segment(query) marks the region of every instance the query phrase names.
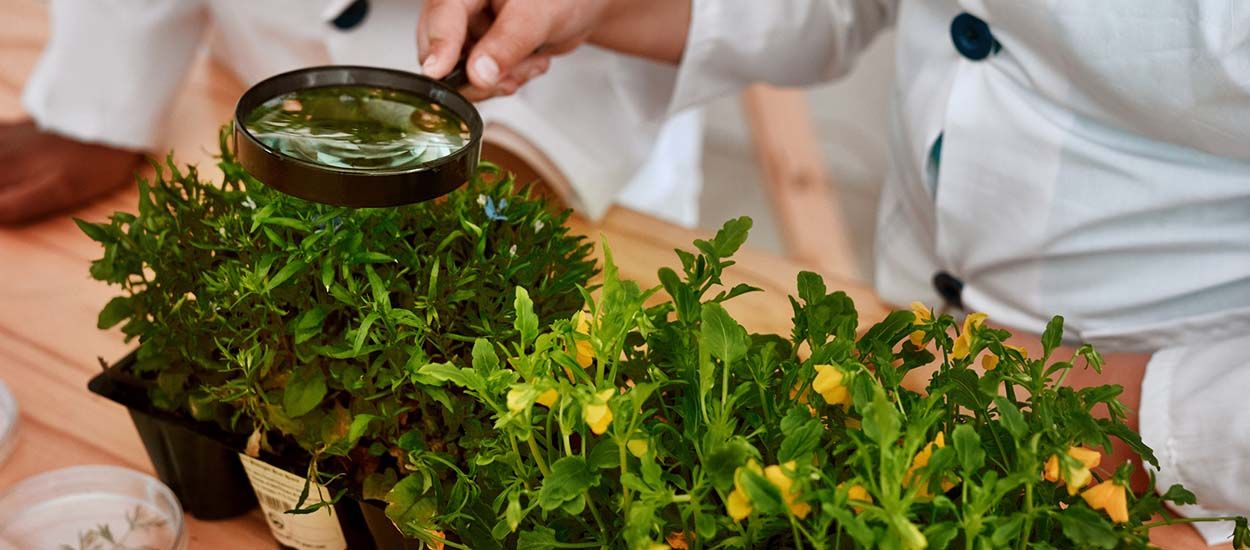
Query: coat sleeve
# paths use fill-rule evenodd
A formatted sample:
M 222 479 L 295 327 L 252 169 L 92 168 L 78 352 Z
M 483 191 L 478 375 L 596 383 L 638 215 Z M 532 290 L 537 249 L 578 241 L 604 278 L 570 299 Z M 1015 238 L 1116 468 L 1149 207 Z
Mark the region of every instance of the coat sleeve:
M 858 56 L 881 30 L 893 25 L 898 7 L 898 0 L 692 0 L 692 19 L 682 60 L 676 71 L 650 71 L 637 75 L 631 93 L 638 109 L 651 116 L 665 116 L 724 95 L 735 93 L 757 81 L 782 86 L 803 86 L 833 80 L 849 72 Z
M 1194 518 L 1250 514 L 1250 452 L 1250 409 L 1245 406 L 1246 388 L 1250 388 L 1250 334 L 1229 339 L 1169 348 L 1157 351 L 1150 360 L 1142 383 L 1140 411 L 1140 432 L 1144 443 L 1153 449 L 1159 463 L 1156 486 L 1161 492 L 1173 484 L 1182 484 L 1197 496 L 1197 504 L 1175 507 L 1180 516 Z M 1232 522 L 1204 522 L 1192 524 L 1211 546 L 1231 540 Z
M 209 19 L 201 0 L 54 0 L 49 3 L 51 25 L 48 43 L 23 93 L 23 107 L 41 128 L 80 140 L 139 150 L 154 148 L 159 142 L 162 120 L 192 62 Z

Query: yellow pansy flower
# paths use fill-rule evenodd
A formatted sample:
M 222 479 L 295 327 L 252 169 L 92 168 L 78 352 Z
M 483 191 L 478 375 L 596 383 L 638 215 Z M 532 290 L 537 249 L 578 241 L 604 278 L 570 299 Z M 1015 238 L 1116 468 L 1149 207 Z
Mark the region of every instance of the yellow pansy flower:
M 575 332 L 582 337 L 575 337 L 576 348 L 575 355 L 576 362 L 583 368 L 589 367 L 594 362 L 594 350 L 589 338 L 591 327 L 591 313 L 584 311 L 579 311 L 575 316 Z
M 939 432 L 932 441 L 927 444 L 921 449 L 914 458 L 911 465 L 903 478 L 904 484 L 911 486 L 917 470 L 928 466 L 935 448 L 945 448 L 945 440 L 944 433 Z M 917 495 L 922 498 L 931 496 L 927 483 L 919 488 Z M 947 479 L 943 479 L 940 484 L 943 492 L 952 488 L 957 484 Z
M 823 396 L 828 404 L 849 407 L 852 401 L 847 384 L 849 381 L 847 376 L 840 368 L 827 364 L 814 366 L 817 373 L 812 383 L 812 388 Z
M 729 515 L 735 521 L 740 521 L 749 516 L 752 511 L 751 501 L 740 488 L 736 488 L 729 494 L 726 506 Z
M 793 490 L 793 480 L 788 473 L 794 472 L 796 467 L 796 461 L 789 461 L 782 465 L 767 466 L 764 471 L 765 478 L 778 489 L 791 513 L 800 519 L 805 518 L 811 511 L 811 506 L 804 502 L 796 502 L 801 495 Z
M 956 338 L 952 348 L 951 357 L 956 360 L 962 359 L 970 355 L 972 334 L 973 329 L 983 324 L 987 317 L 986 313 L 969 313 L 964 320 L 962 330 Z
M 982 367 L 987 371 L 992 371 L 997 367 L 1000 361 L 1000 357 L 995 354 L 988 354 L 982 357 L 981 362 Z M 1028 360 L 1028 353 L 1026 349 L 1020 346 L 1008 345 L 1002 345 L 1006 349 L 1013 350 L 1020 354 L 1023 359 Z
M 1113 521 L 1119 523 L 1126 523 L 1129 519 L 1127 505 L 1126 488 L 1115 480 L 1108 479 L 1082 493 L 1082 497 L 1090 507 L 1096 510 L 1104 510 Z
M 919 325 L 926 324 L 932 321 L 932 316 L 930 310 L 922 303 L 917 301 L 911 304 L 911 309 L 915 318 L 913 325 Z M 915 330 L 909 336 L 911 343 L 917 348 L 922 347 L 926 336 L 924 330 Z
M 605 433 L 614 416 L 608 404 L 611 397 L 618 392 L 614 389 L 609 388 L 596 393 L 596 403 L 591 404 L 584 407 L 583 414 L 584 419 L 594 434 L 599 435 Z
M 1060 458 L 1056 455 L 1051 455 L 1045 464 L 1043 476 L 1047 481 L 1057 482 L 1062 480 L 1066 482 L 1069 495 L 1074 495 L 1089 482 L 1092 477 L 1090 470 L 1097 467 L 1101 461 L 1101 455 L 1098 451 L 1079 446 L 1075 446 L 1068 449 L 1067 454 L 1082 464 L 1077 468 L 1067 468 L 1065 472 L 1060 472 Z
M 734 490 L 729 494 L 726 504 L 727 512 L 734 521 L 740 521 L 750 515 L 753 510 L 752 503 L 743 488 L 740 479 L 742 468 L 758 473 L 762 473 L 761 469 L 754 459 L 750 459 L 746 465 L 735 471 L 734 482 Z
M 997 367 L 1000 360 L 998 356 L 991 353 L 992 354 L 987 354 L 982 357 L 981 362 L 982 367 L 987 371 L 992 371 Z
M 537 397 L 536 402 L 548 408 L 552 408 L 559 400 L 559 392 L 555 389 L 548 389 Z
M 632 439 L 626 442 L 627 450 L 634 456 L 640 458 L 644 456 L 649 449 L 649 444 L 648 440 L 639 438 L 640 439 Z
M 847 490 L 847 496 L 849 500 L 862 502 L 873 503 L 874 501 L 866 488 L 859 484 L 852 484 Z M 853 511 L 857 514 L 862 511 L 862 506 L 852 504 L 851 507 Z

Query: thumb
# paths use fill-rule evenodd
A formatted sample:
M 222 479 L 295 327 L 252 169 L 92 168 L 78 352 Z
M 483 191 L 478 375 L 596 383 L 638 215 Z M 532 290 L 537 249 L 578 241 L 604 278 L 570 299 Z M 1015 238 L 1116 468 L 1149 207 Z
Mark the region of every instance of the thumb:
M 438 79 L 447 75 L 457 63 L 466 38 L 467 29 L 471 6 L 463 0 L 428 0 L 423 3 L 422 11 L 418 24 L 418 51 L 423 73 L 431 78 Z
M 524 2 L 509 2 L 504 6 L 486 33 L 473 48 L 468 60 L 469 77 L 474 85 L 483 88 L 493 88 L 504 75 L 508 75 L 520 62 L 529 57 L 547 41 L 552 22 L 549 16 L 549 10 L 540 9 L 541 4 L 527 7 Z

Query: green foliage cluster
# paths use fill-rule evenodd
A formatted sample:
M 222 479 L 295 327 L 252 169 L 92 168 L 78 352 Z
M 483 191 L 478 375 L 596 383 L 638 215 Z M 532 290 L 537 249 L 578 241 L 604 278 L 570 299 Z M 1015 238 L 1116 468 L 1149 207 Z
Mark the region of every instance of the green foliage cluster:
M 220 164 L 225 179 L 220 185 L 202 181 L 194 166 L 181 170 L 169 160 L 150 181 L 140 180 L 138 214 L 116 212 L 106 223 L 77 222 L 81 230 L 103 245 L 104 256 L 91 265 L 91 275 L 124 290 L 99 313 L 100 329 L 120 325 L 127 338 L 139 340 L 134 375 L 151 383 L 150 397 L 155 406 L 258 437 L 252 441 L 278 454 L 305 453 L 360 482 L 366 475 L 391 468 L 400 442 L 438 450 L 453 461 L 485 434 L 484 411 L 452 390 L 420 383 L 417 367 L 470 358 L 475 338 L 485 336 L 502 343 L 517 339 L 512 320 L 513 288 L 530 288 L 537 303 L 535 314 L 545 322 L 570 315 L 583 304 L 579 291 L 596 271 L 589 242 L 568 232 L 564 219 L 495 168 L 485 164 L 476 180 L 438 201 L 387 209 L 350 209 L 310 203 L 272 190 L 247 175 L 232 156 L 223 132 Z
M 1072 368 L 1101 368 L 1101 357 L 1090 347 L 1059 358 L 1063 319 L 1054 319 L 1042 337 L 1043 356 L 1029 357 L 974 315 L 963 323 L 920 307 L 892 313 L 872 327 L 861 327 L 853 301 L 811 273 L 799 273 L 790 335 L 750 334 L 723 305 L 755 288 L 721 283 L 752 222 L 734 219 L 712 238 L 677 253 L 681 269 L 660 269 L 658 287 L 649 289 L 621 279 L 607 247 L 602 288 L 594 294 L 584 286 L 594 271 L 587 244 L 495 170 L 440 202 L 387 210 L 350 210 L 312 204 L 271 191 L 244 174 L 223 142 L 220 188 L 170 164 L 152 182 L 140 181 L 139 215 L 115 213 L 106 224 L 78 223 L 105 251 L 90 273 L 125 290 L 100 313 L 100 327 L 117 326 L 140 343 L 134 374 L 150 382 L 153 404 L 249 434 L 257 447 L 279 452 L 299 449 L 312 458 L 309 477 L 386 502 L 388 514 L 405 533 L 430 545 L 471 549 L 512 548 L 991 548 L 1145 547 L 1151 527 L 1183 522 L 1164 507 L 1194 501 L 1181 486 L 1135 493 L 1126 487 L 1132 467 L 1100 468 L 1087 461 L 1118 438 L 1149 464 L 1155 457 L 1126 424 L 1119 386 L 1070 388 L 1063 383 Z M 920 367 L 935 369 L 925 392 L 905 388 L 903 376 Z M 1245 519 L 1236 521 L 1235 544 L 1250 543 Z
M 1062 335 L 1062 318 L 1054 318 L 1043 337 L 1044 356 L 1032 358 L 1004 343 L 1009 333 L 987 327 L 977 316 L 960 328 L 953 318 L 922 309 L 894 312 L 872 327 L 860 327 L 853 301 L 842 292 L 830 292 L 817 274 L 800 273 L 791 335 L 750 334 L 721 305 L 752 287 L 724 288 L 720 279 L 751 225 L 747 218 L 729 222 L 712 240 L 695 242 L 696 252 L 678 251 L 682 271 L 660 270 L 661 287 L 647 290 L 619 278 L 609 254 L 601 293 L 587 303 L 589 323 L 559 320 L 539 332 L 530 295 L 518 288 L 516 299 L 518 341 L 479 340 L 471 364 L 422 369 L 424 373 L 494 412 L 494 431 L 447 484 L 427 484 L 410 477 L 399 482 L 389 496 L 393 516 L 414 538 L 455 548 L 811 548 L 1106 548 L 1147 546 L 1150 528 L 1189 520 L 1172 517 L 1164 503 L 1191 503 L 1194 496 L 1180 487 L 1134 494 L 1126 485 L 1132 466 L 1087 469 L 1068 449 L 1108 449 L 1113 438 L 1126 442 L 1145 462 L 1154 463 L 1153 454 L 1127 426 L 1118 385 L 1073 389 L 1062 382 L 1073 368 L 1101 368 L 1101 356 L 1086 346 L 1070 357 L 1055 357 Z M 937 365 L 925 392 L 910 391 L 901 384 L 909 370 Z M 1250 542 L 1244 518 L 1225 518 L 1236 522 L 1236 545 Z M 1114 497 L 1122 494 L 1124 518 L 1117 522 Z M 671 299 L 647 306 L 660 289 Z M 1055 479 L 1043 478 L 1047 463 L 1053 461 Z M 973 368 L 979 357 L 990 370 Z

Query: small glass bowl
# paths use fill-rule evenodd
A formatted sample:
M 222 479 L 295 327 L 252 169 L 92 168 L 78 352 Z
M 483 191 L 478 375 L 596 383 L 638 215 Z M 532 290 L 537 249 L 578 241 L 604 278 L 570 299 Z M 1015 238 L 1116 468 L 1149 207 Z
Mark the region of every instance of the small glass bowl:
M 56 470 L 27 478 L 0 495 L 0 550 L 56 550 L 64 548 L 112 548 L 116 545 L 127 548 L 151 548 L 161 550 L 187 550 L 188 538 L 180 505 L 170 489 L 151 476 L 121 467 L 104 465 L 87 465 Z

